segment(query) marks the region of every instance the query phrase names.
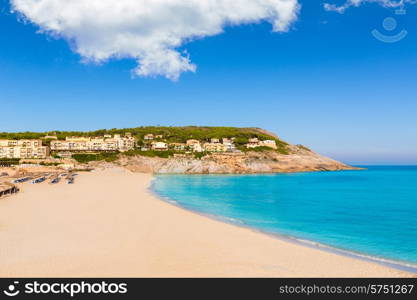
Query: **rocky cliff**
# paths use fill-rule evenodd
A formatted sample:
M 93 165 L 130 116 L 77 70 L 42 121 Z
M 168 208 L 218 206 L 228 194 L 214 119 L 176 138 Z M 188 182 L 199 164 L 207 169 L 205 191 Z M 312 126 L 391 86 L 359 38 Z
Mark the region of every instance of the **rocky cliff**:
M 320 155 L 304 147 L 289 145 L 289 155 L 280 154 L 275 151 L 269 151 L 255 152 L 214 154 L 208 155 L 200 159 L 190 156 L 166 158 L 135 156 L 128 157 L 123 155 L 116 163 L 134 172 L 143 172 L 161 174 L 233 174 L 256 173 L 280 173 L 297 172 L 320 171 L 351 170 L 355 168 L 331 159 Z

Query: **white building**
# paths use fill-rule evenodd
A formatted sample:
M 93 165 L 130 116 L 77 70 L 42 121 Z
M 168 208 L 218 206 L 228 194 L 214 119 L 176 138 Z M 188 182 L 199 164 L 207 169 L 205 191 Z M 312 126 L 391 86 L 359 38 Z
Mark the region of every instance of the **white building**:
M 0 158 L 21 159 L 45 159 L 49 154 L 49 147 L 45 146 L 42 146 L 42 140 L 30 140 L 24 139 L 26 140 L 0 140 Z
M 276 141 L 272 140 L 267 140 L 261 141 L 260 142 L 258 138 L 253 138 L 249 139 L 247 144 L 246 147 L 248 148 L 267 147 L 274 149 L 277 149 Z
M 277 149 L 276 141 L 272 140 L 265 140 L 260 142 L 261 146 L 263 146 L 268 147 L 273 149 Z
M 17 147 L 15 146 L 24 147 L 38 147 L 42 146 L 42 141 L 37 139 L 23 139 L 19 140 L 0 140 L 0 147 Z
M 183 143 L 171 143 L 170 142 L 169 147 L 172 149 L 176 151 L 185 151 L 187 145 Z
M 223 144 L 226 148 L 226 152 L 235 152 L 236 150 L 236 148 L 233 142 L 233 139 L 223 138 L 222 141 Z
M 186 144 L 189 149 L 193 152 L 202 152 L 204 151 L 202 146 L 200 142 L 200 141 L 193 139 L 189 140 L 187 140 Z
M 65 141 L 51 141 L 51 151 L 73 151 L 77 152 L 90 151 L 119 151 L 123 152 L 133 150 L 135 146 L 135 139 L 130 136 L 121 137 L 121 134 L 115 134 L 114 137 L 92 137 L 94 138 L 86 137 L 66 137 Z
M 167 143 L 163 142 L 153 142 L 151 146 L 152 150 L 159 151 L 166 151 L 168 150 L 168 146 Z
M 224 145 L 220 143 L 205 143 L 203 146 L 204 150 L 208 152 L 225 152 L 227 151 L 227 147 Z

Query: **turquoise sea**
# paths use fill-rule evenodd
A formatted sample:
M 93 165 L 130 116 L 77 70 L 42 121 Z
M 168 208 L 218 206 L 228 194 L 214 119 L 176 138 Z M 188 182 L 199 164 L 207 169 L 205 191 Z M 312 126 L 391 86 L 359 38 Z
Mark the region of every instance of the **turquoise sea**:
M 316 243 L 383 261 L 393 261 L 405 266 L 417 267 L 417 166 L 373 166 L 361 171 L 355 171 L 254 175 L 158 175 L 151 188 L 161 197 L 182 207 L 265 232 Z

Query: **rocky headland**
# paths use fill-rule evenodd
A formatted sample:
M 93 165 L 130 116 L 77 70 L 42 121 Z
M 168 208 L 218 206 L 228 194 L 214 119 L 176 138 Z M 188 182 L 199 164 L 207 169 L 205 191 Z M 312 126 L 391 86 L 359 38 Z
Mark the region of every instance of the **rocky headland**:
M 134 172 L 138 172 L 162 174 L 230 174 L 263 173 L 280 173 L 301 172 L 324 171 L 351 170 L 358 169 L 318 154 L 304 147 L 289 145 L 289 154 L 281 154 L 274 151 L 265 151 L 259 152 L 251 151 L 243 153 L 222 153 L 211 154 L 200 158 L 196 158 L 192 156 L 177 156 L 168 158 L 137 156 L 122 156 L 115 163 L 128 169 Z

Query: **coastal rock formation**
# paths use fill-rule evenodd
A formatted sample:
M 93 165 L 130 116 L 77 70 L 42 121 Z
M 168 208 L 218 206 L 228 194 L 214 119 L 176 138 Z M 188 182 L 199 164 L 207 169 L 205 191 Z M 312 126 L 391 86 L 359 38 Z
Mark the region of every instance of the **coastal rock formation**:
M 257 173 L 283 173 L 296 172 L 349 170 L 357 169 L 334 160 L 320 155 L 304 147 L 289 145 L 289 155 L 280 154 L 275 151 L 213 154 L 205 156 L 200 159 L 190 156 L 166 158 L 137 156 L 128 157 L 122 156 L 116 163 L 134 172 L 140 172 L 162 174 L 234 174 Z

